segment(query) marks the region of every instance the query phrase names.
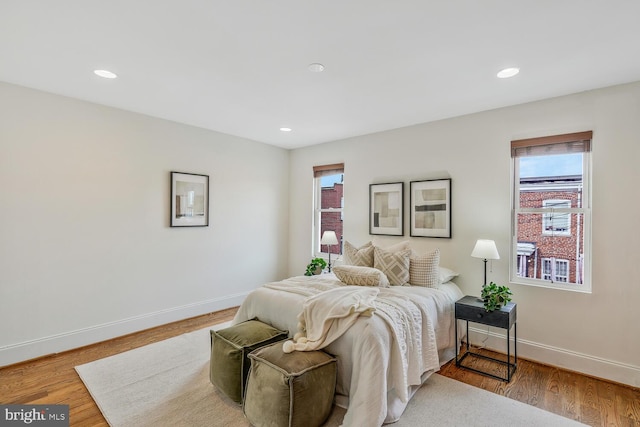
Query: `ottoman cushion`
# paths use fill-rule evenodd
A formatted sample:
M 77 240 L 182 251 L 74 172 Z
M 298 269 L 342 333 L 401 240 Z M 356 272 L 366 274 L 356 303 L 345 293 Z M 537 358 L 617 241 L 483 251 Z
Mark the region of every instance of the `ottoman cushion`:
M 249 356 L 251 360 L 251 369 L 247 381 L 243 412 L 251 424 L 257 427 L 276 426 L 288 427 L 293 426 L 320 426 L 328 417 L 332 409 L 336 383 L 337 368 L 336 359 L 322 351 L 312 351 L 284 353 L 282 349 L 282 343 L 276 343 L 252 352 Z
M 265 345 L 287 339 L 288 331 L 282 331 L 260 321 L 252 319 L 224 329 L 216 331 L 211 330 L 210 381 L 221 390 L 224 394 L 237 403 L 242 403 L 244 388 L 250 366 L 250 362 L 247 357 L 250 352 Z

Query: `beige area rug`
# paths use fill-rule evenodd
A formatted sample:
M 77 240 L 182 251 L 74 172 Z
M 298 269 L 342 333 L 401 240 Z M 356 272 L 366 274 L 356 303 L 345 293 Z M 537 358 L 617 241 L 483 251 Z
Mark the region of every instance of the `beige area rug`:
M 218 392 L 209 381 L 210 334 L 207 328 L 76 367 L 78 373 L 110 425 L 114 427 L 169 426 L 209 426 L 246 427 L 250 425 L 243 416 L 241 408 Z M 578 426 L 582 424 L 536 408 L 439 375 L 435 374 L 419 389 L 399 421 L 391 426 L 540 426 Z M 333 411 L 325 426 L 339 426 L 345 410 L 334 406 Z M 221 323 L 216 329 L 228 326 Z

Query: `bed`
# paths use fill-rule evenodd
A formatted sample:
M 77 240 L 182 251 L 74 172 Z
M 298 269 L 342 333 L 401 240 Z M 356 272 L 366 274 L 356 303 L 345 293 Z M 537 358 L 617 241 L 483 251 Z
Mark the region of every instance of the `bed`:
M 342 426 L 376 426 L 397 421 L 406 407 L 410 399 L 424 381 L 443 364 L 455 357 L 455 333 L 454 302 L 463 296 L 457 285 L 450 281 L 433 287 L 405 286 L 395 286 L 380 288 L 376 293 L 376 312 L 371 316 L 359 316 L 342 335 L 322 349 L 337 357 L 338 363 L 338 373 L 335 404 L 347 409 Z M 299 329 L 299 316 L 305 302 L 312 295 L 336 289 L 357 292 L 364 287 L 344 285 L 333 273 L 314 276 L 298 276 L 265 285 L 251 292 L 242 304 L 233 321 L 233 325 L 254 317 L 292 335 Z M 384 314 L 382 308 L 389 305 L 402 306 L 403 311 Z

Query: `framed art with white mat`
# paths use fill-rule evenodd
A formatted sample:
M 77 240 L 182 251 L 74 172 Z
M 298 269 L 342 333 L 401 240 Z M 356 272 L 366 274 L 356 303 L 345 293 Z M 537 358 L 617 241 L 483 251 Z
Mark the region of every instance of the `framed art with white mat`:
M 170 227 L 177 227 L 209 226 L 209 175 L 203 175 L 178 172 L 171 172 L 171 195 L 170 218 Z
M 446 179 L 415 181 L 410 181 L 410 236 L 415 237 L 428 237 L 451 238 L 452 234 L 451 219 L 451 178 Z

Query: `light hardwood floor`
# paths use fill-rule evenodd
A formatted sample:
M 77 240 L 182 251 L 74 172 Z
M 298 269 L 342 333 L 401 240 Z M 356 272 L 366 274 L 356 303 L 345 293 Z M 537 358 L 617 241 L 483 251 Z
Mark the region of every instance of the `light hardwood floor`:
M 106 422 L 74 369 L 75 366 L 226 321 L 233 319 L 237 307 L 177 322 L 74 350 L 6 367 L 0 369 L 0 404 L 66 404 L 70 406 L 71 426 L 107 426 Z M 440 374 L 579 421 L 592 426 L 640 427 L 640 389 L 617 384 L 525 360 L 519 359 L 518 367 L 511 382 L 507 383 L 456 367 L 454 363 L 449 363 L 443 367 Z M 489 365 L 481 365 L 482 369 L 490 369 Z

